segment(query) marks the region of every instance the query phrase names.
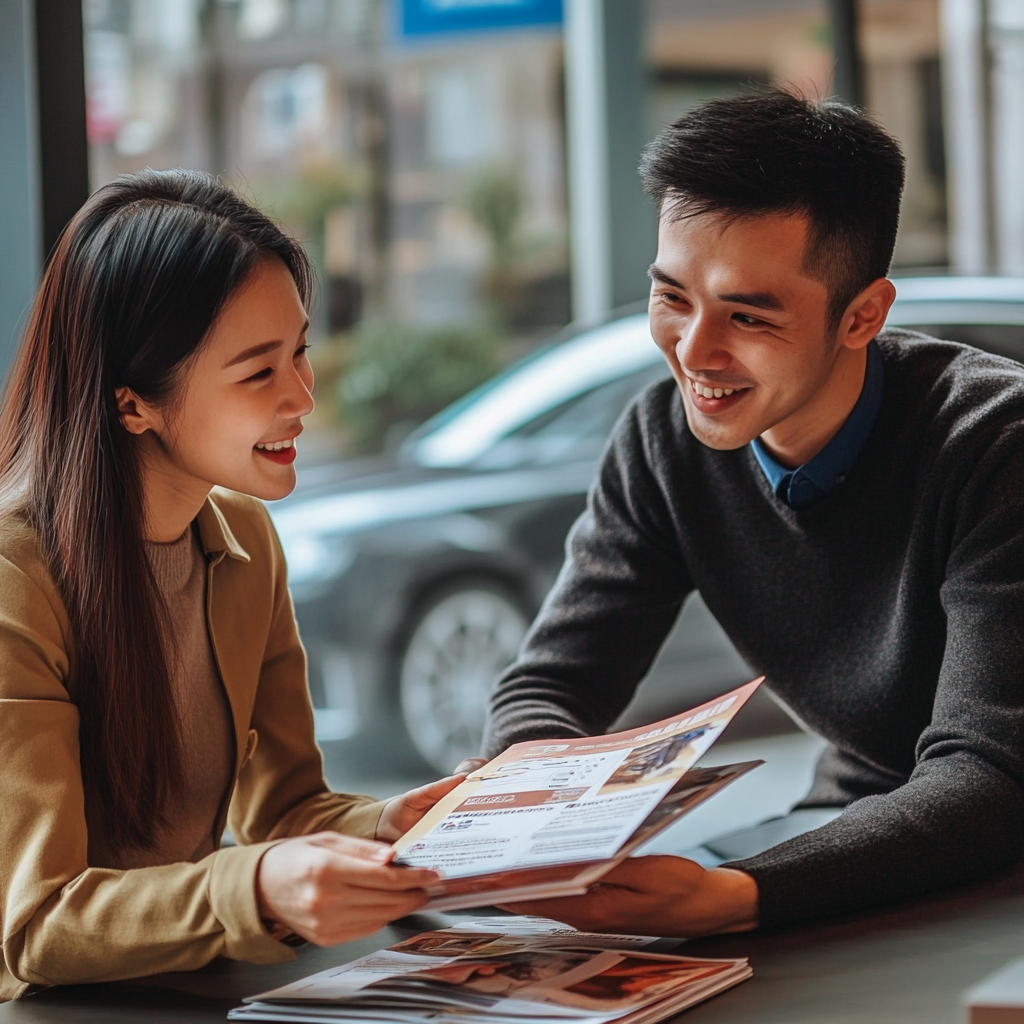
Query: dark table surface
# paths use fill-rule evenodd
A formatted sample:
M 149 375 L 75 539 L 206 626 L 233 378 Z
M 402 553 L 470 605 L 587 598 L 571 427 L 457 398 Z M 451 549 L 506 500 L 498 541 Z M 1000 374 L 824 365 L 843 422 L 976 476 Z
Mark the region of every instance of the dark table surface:
M 686 942 L 678 951 L 698 956 L 748 956 L 755 972 L 751 980 L 680 1016 L 688 1024 L 960 1024 L 967 1019 L 961 1002 L 964 991 L 1016 956 L 1024 954 L 1024 865 L 984 882 L 882 911 L 771 934 L 748 933 Z M 332 949 L 302 948 L 296 961 L 267 967 L 219 960 L 192 974 L 167 974 L 132 983 L 79 986 L 50 990 L 0 1006 L 0 1024 L 42 1024 L 52 1022 L 219 1022 L 243 998 L 291 981 L 451 921 L 442 915 L 424 914 L 406 919 L 366 939 Z

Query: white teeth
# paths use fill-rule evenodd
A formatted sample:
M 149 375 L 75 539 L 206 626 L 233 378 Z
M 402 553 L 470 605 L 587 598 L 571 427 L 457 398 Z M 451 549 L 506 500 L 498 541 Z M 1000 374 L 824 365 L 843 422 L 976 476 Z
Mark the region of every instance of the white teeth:
M 695 381 L 691 380 L 691 389 L 697 394 L 705 398 L 715 398 L 717 399 L 730 396 L 740 389 L 730 388 L 713 388 L 702 385 Z
M 270 451 L 279 451 L 293 447 L 295 443 L 294 439 L 266 443 L 258 443 L 254 446 L 259 449 Z

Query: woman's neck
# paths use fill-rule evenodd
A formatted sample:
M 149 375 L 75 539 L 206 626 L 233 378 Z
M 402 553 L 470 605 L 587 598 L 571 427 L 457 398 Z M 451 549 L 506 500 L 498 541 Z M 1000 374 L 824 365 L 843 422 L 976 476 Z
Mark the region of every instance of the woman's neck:
M 156 436 L 148 432 L 138 437 L 141 449 L 141 477 L 143 493 L 144 523 L 143 537 L 147 542 L 168 543 L 178 540 L 198 514 L 212 487 L 178 467 L 170 460 Z

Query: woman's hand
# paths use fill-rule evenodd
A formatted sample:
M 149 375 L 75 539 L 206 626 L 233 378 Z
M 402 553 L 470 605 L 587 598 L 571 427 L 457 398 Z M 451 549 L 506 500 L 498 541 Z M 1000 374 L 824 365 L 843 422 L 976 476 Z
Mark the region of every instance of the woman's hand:
M 381 841 L 392 842 L 400 837 L 419 821 L 430 808 L 465 779 L 465 774 L 456 774 L 419 788 L 410 791 L 387 802 L 379 820 L 376 832 L 376 838 Z
M 280 924 L 316 945 L 329 946 L 371 934 L 389 922 L 419 910 L 428 900 L 425 888 L 437 882 L 437 874 L 429 870 L 389 866 L 394 850 L 380 843 L 328 832 L 287 840 L 270 847 L 260 861 L 256 887 L 260 917 Z
M 693 861 L 675 856 L 649 855 L 627 859 L 610 871 L 583 896 L 518 903 L 501 907 L 517 914 L 536 915 L 555 919 L 583 931 L 686 937 L 751 930 L 758 925 L 758 889 L 753 878 L 741 871 L 724 868 L 707 870 Z

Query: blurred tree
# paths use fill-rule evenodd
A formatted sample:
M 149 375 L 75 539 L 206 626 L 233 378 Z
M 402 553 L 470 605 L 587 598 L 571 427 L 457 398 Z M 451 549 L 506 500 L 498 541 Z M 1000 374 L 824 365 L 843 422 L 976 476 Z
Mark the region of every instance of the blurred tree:
M 466 206 L 471 216 L 487 237 L 490 251 L 490 263 L 484 283 L 485 293 L 499 322 L 507 323 L 516 283 L 515 274 L 519 253 L 517 234 L 522 212 L 522 196 L 518 173 L 513 169 L 506 167 L 488 167 L 480 171 L 471 181 L 466 193 Z
M 300 236 L 315 263 L 322 272 L 324 266 L 326 221 L 332 210 L 357 202 L 364 196 L 366 189 L 361 177 L 353 168 L 341 163 L 331 163 L 306 168 L 295 177 L 281 181 L 264 183 L 257 191 L 257 204 L 267 214 L 283 222 Z
M 366 452 L 382 448 L 389 432 L 400 426 L 412 426 L 421 422 L 491 376 L 500 367 L 500 338 L 489 328 L 449 327 L 423 330 L 387 321 L 366 321 L 353 334 L 338 389 L 340 418 L 353 451 Z

